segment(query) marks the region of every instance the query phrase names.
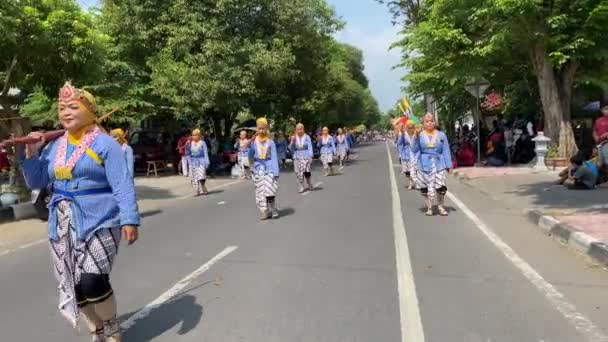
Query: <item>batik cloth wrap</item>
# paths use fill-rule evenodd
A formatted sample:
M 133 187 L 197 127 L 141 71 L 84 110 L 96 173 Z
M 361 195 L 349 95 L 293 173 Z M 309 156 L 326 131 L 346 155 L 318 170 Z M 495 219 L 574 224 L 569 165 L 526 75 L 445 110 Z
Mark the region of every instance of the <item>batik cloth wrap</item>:
M 77 239 L 74 224 L 72 218 L 74 214 L 72 211 L 71 202 L 67 200 L 62 200 L 56 204 L 55 208 L 57 216 L 57 225 L 58 240 L 50 240 L 50 248 L 55 276 L 59 284 L 58 288 L 59 294 L 59 309 L 63 316 L 76 328 L 79 320 L 79 306 L 87 305 L 87 301 L 78 303 L 77 288 L 80 282 L 81 275 L 85 273 L 94 274 L 103 274 L 108 275 L 111 271 L 114 260 L 117 254 L 121 236 L 119 227 L 97 230 L 85 241 Z M 95 302 L 102 302 L 113 294 L 111 290 L 100 298 L 95 299 Z
M 348 149 L 346 143 L 346 138 L 344 135 L 341 139 L 338 135 L 336 138 L 337 143 L 336 150 L 337 157 L 342 160 L 346 158 L 348 153 Z
M 438 155 L 436 158 L 432 158 L 431 171 L 426 173 L 423 169 L 417 170 L 416 178 L 418 189 L 428 189 L 427 195 L 433 202 L 435 199 L 437 194 L 437 190 L 447 185 L 447 180 L 448 172 L 446 169 L 437 172 L 436 161 L 439 157 Z
M 205 158 L 190 157 L 190 178 L 192 187 L 198 192 L 202 191 L 201 186 L 201 181 L 206 180 L 206 169 Z M 197 153 L 203 148 L 201 140 L 197 143 L 192 141 L 191 149 L 192 153 Z
M 263 168 L 259 168 L 253 175 L 253 180 L 255 188 L 255 194 L 256 204 L 259 210 L 263 212 L 267 212 L 268 208 L 267 197 L 275 197 L 278 190 L 278 181 L 274 175 Z
M 311 171 L 311 167 L 312 163 L 310 159 L 308 158 L 296 158 L 294 161 L 294 171 L 299 182 L 303 182 L 305 179 L 305 173 L 310 173 Z

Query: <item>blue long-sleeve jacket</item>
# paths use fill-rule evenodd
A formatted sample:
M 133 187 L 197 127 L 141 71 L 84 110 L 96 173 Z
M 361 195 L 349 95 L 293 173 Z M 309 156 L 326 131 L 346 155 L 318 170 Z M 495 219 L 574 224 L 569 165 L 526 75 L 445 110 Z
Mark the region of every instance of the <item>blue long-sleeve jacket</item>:
M 267 144 L 266 149 L 266 154 L 265 158 L 261 158 L 259 154 L 259 147 L 258 145 L 262 143 L 257 140 L 250 145 L 249 154 L 249 158 L 253 161 L 253 165 L 252 170 L 255 174 L 259 174 L 260 172 L 265 174 L 270 173 L 275 177 L 279 177 L 279 168 L 277 151 L 275 143 L 272 139 L 269 139 L 264 143 Z
M 411 139 L 407 133 L 402 133 L 397 138 L 397 144 L 399 152 L 400 158 L 405 161 L 409 161 L 413 158 L 417 158 L 419 153 L 415 153 L 412 151 L 413 147 L 412 145 L 414 142 L 412 137 Z
M 246 145 L 241 146 L 241 140 L 239 139 L 238 138 L 234 146 L 234 147 L 238 152 L 239 156 L 243 157 L 248 158 L 249 152 L 250 144 L 249 140 Z
M 134 156 L 133 149 L 128 144 L 124 144 L 122 147 L 125 156 L 127 169 L 129 174 L 133 179 L 134 176 Z
M 298 146 L 298 137 L 295 137 L 289 147 L 292 152 L 294 159 L 304 159 L 313 158 L 313 146 L 311 138 L 305 133 L 300 140 L 300 146 Z
M 428 135 L 424 132 L 420 133 L 413 142 L 412 149 L 413 153 L 419 153 L 418 162 L 418 166 L 419 170 L 423 170 L 425 172 L 431 172 L 433 161 L 435 164 L 436 170 L 439 171 L 452 168 L 452 161 L 449 143 L 446 135 L 440 131 L 435 131 L 434 137 L 428 139 Z M 434 144 L 429 144 L 429 140 L 433 140 Z
M 345 150 L 349 150 L 351 147 L 349 140 L 346 135 L 344 135 L 342 136 L 343 140 L 341 141 L 340 142 L 340 138 L 337 134 L 335 138 L 334 137 L 336 148 L 340 148 L 341 147 L 347 149 Z
M 31 189 L 41 189 L 52 185 L 53 191 L 49 205 L 48 233 L 50 239 L 57 240 L 57 220 L 55 207 L 60 200 L 69 200 L 72 211 L 72 221 L 75 227 L 77 239 L 86 240 L 98 229 L 129 225 L 139 225 L 140 221 L 133 178 L 129 174 L 125 155 L 120 145 L 107 134 L 99 134 L 89 149 L 94 153 L 85 153 L 77 162 L 72 172 L 72 179 L 55 179 L 54 165 L 59 139 L 49 143 L 39 156 L 32 157 L 23 161 L 22 168 L 27 186 Z M 66 159 L 75 151 L 76 146 L 68 144 Z M 93 194 L 89 192 L 98 192 Z
M 336 154 L 336 149 L 334 141 L 334 138 L 330 135 L 329 135 L 326 143 L 323 142 L 323 137 L 320 137 L 317 143 L 317 144 L 320 149 L 320 153 L 323 154 Z
M 194 141 L 186 145 L 186 154 L 190 159 L 192 163 L 201 162 L 206 169 L 210 164 L 209 160 L 207 144 L 202 140 L 200 140 L 201 144 L 200 148 L 193 148 Z

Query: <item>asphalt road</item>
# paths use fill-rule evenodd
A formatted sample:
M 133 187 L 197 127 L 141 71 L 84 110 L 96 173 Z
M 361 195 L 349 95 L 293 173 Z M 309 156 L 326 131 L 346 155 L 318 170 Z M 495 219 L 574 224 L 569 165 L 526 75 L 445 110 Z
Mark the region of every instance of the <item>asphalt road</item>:
M 282 173 L 278 198 L 282 218 L 274 221 L 258 222 L 251 183 L 231 185 L 206 197 L 174 200 L 160 211 L 144 217 L 140 240 L 134 247 L 122 247 L 112 278 L 125 328 L 124 341 L 254 341 L 265 342 L 308 341 L 361 341 L 365 342 L 404 341 L 605 341 L 608 328 L 608 273 L 594 267 L 531 228 L 520 213 L 513 212 L 472 189 L 452 181 L 449 186 L 456 200 L 450 202 L 451 216 L 425 218 L 419 194 L 405 190 L 397 168 L 393 167 L 384 144 L 359 147 L 357 160 L 338 176 L 323 178 L 315 171 L 315 183 L 322 182 L 319 190 L 305 195 L 298 194 L 294 174 L 289 172 Z M 46 245 L 37 245 L 0 257 L 0 341 L 88 341 L 83 329 L 79 334 L 71 330 L 56 311 L 57 298 Z

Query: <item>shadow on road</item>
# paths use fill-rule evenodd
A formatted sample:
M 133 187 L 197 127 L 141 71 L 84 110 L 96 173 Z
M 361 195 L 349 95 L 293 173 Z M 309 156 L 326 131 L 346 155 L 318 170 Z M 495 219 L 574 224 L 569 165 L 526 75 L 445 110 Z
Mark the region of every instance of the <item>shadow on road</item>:
M 143 212 L 140 215 L 141 218 L 149 217 L 154 216 L 163 212 L 164 211 L 160 210 L 156 209 L 157 210 L 151 210 Z
M 150 341 L 166 332 L 179 324 L 180 326 L 177 335 L 182 335 L 186 334 L 192 330 L 200 323 L 204 311 L 202 306 L 196 302 L 196 297 L 192 295 L 187 294 L 178 297 L 170 301 L 151 311 L 149 315 L 139 320 L 129 329 L 123 332 L 123 341 L 142 342 Z M 120 317 L 120 321 L 126 320 L 136 312 L 133 312 Z
M 295 212 L 296 211 L 292 208 L 282 208 L 278 210 L 279 212 L 280 217 L 283 217 L 293 215 Z
M 139 200 L 152 199 L 162 199 L 175 198 L 176 196 L 168 190 L 160 188 L 147 186 L 143 185 L 137 185 L 136 188 L 137 197 Z

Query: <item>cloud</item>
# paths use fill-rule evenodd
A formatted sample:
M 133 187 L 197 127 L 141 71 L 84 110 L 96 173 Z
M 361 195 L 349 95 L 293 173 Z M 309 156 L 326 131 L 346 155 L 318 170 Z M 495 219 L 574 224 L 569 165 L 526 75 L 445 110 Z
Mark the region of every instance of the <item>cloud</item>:
M 385 26 L 382 30 L 378 31 L 373 28 L 364 28 L 352 25 L 348 25 L 345 29 L 337 34 L 336 38 L 341 41 L 355 46 L 363 51 L 365 68 L 365 72 L 370 82 L 370 88 L 379 103 L 380 109 L 384 111 L 393 107 L 396 101 L 401 95 L 401 88 L 403 84 L 401 80 L 405 73 L 404 69 L 394 69 L 392 68 L 401 62 L 401 53 L 400 49 L 390 49 L 390 46 L 399 39 L 398 33 L 400 28 L 393 26 Z

